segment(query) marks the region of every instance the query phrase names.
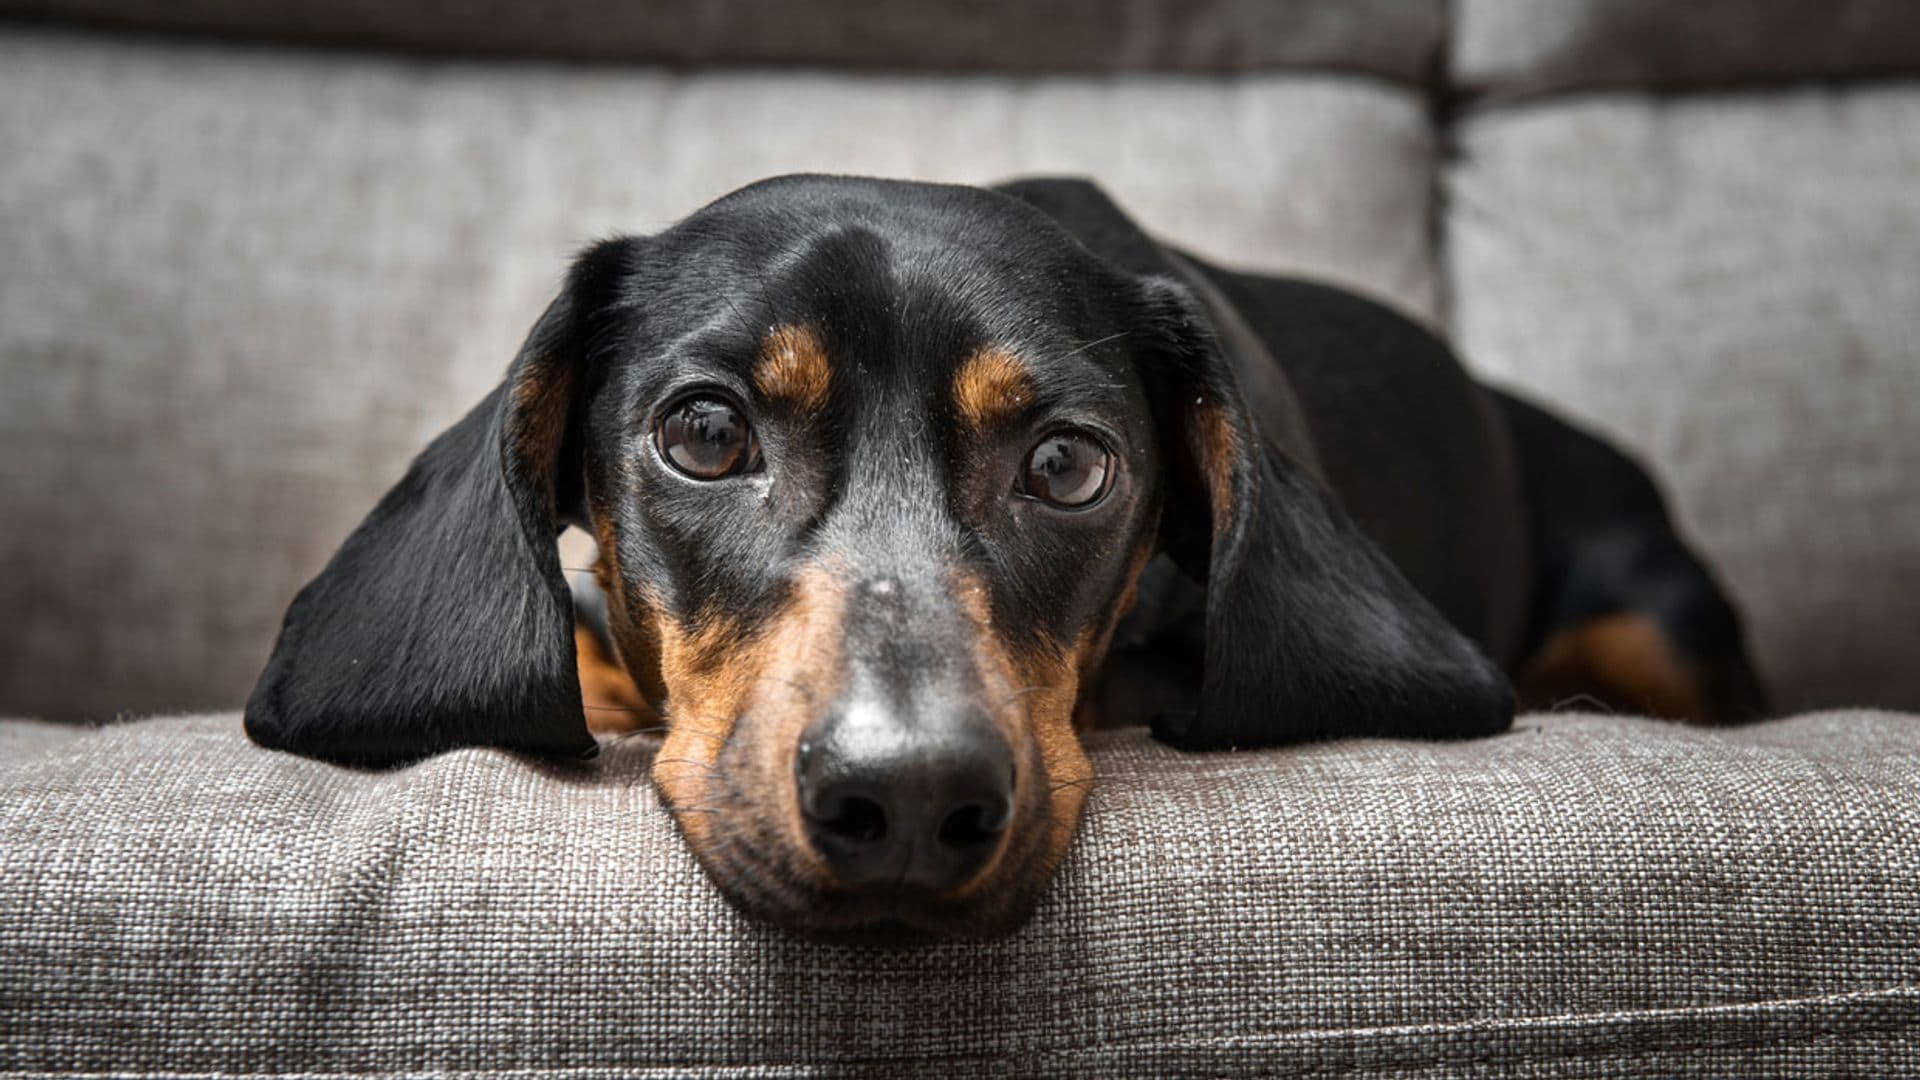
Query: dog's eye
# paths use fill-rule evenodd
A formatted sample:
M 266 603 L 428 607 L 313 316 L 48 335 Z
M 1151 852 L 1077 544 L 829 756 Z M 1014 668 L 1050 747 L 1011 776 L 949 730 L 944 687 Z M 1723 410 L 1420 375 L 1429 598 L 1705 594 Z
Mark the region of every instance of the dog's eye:
M 663 413 L 655 431 L 659 452 L 677 470 L 695 479 L 712 480 L 755 470 L 761 464 L 759 447 L 751 426 L 739 409 L 726 399 L 710 394 L 697 394 L 681 399 Z
M 1111 454 L 1099 440 L 1084 432 L 1067 429 L 1048 434 L 1028 452 L 1023 468 L 1022 489 L 1024 494 L 1062 508 L 1082 508 L 1096 502 L 1106 493 L 1113 472 Z

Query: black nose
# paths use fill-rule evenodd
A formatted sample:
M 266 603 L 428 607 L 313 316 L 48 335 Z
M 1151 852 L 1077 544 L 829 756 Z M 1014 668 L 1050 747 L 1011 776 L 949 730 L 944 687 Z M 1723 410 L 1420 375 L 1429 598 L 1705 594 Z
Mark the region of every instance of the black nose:
M 843 883 L 852 886 L 909 886 L 932 890 L 953 889 L 970 879 L 990 858 L 1011 818 L 1015 769 L 1008 744 L 986 718 L 906 724 L 868 710 L 856 709 L 824 720 L 803 737 L 796 765 L 800 803 L 809 838 Z

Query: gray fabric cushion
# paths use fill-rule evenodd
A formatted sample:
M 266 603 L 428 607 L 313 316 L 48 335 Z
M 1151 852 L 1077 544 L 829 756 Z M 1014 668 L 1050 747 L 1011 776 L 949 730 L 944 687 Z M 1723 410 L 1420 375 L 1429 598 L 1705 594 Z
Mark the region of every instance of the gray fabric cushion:
M 1920 717 L 1849 712 L 1714 734 L 1628 719 L 1532 716 L 1503 738 L 1453 745 L 1361 741 L 1263 753 L 1179 756 L 1132 730 L 1094 739 L 1097 782 L 1085 827 L 1033 922 L 1005 941 L 898 952 L 813 945 L 738 918 L 707 884 L 644 780 L 651 749 L 632 739 L 590 766 L 561 768 L 493 751 L 461 751 L 389 774 L 343 770 L 250 747 L 232 715 L 155 721 L 99 730 L 0 767 L 0 1071 L 277 1072 L 525 1070 L 527 1075 L 795 1075 L 808 1066 L 851 1075 L 1226 1075 L 1454 1076 L 1481 1071 L 1547 1076 L 1893 1075 L 1920 1063 Z
M 582 57 L 680 63 L 773 63 L 863 67 L 1022 70 L 1250 70 L 1309 67 L 1354 70 L 1413 82 L 1425 74 L 1441 39 L 1444 18 L 1441 0 L 1152 0 L 935 0 L 901 4 L 892 0 L 659 0 L 615 4 L 602 0 L 550 0 L 538 4 L 465 0 L 385 3 L 356 0 L 318 4 L 281 0 L 0 0 L 0 16 L 37 17 L 173 31 L 435 51 Z
M 1920 703 L 1920 389 L 1920 88 L 1835 93 L 1809 91 L 1664 101 L 1618 99 L 1489 113 L 1463 128 L 1461 161 L 1448 177 L 1447 245 L 1455 299 L 1453 327 L 1462 350 L 1484 373 L 1541 395 L 1633 447 L 1669 482 L 1683 527 L 1704 545 L 1750 613 L 1759 657 L 1784 706 Z
M 1419 100 L 1367 81 L 1281 77 L 1008 80 L 669 74 L 425 64 L 182 46 L 101 44 L 58 34 L 0 35 L 0 343 L 8 390 L 0 396 L 0 643 L 0 710 L 45 716 L 238 706 L 259 669 L 286 603 L 423 444 L 494 385 L 578 246 L 611 232 L 655 230 L 736 186 L 778 172 L 816 170 L 981 181 L 1037 170 L 1094 173 L 1150 225 L 1222 260 L 1331 276 L 1427 311 L 1435 291 L 1426 236 L 1432 143 Z
M 1609 87 L 1705 87 L 1807 79 L 1920 74 L 1920 5 L 1907 0 L 1741 0 L 1737 2 L 1674 2 L 1670 0 L 1460 0 L 1451 41 L 1451 77 L 1461 91 L 1493 98 L 1514 98 L 1556 91 Z
M 44 752 L 65 741 L 81 737 L 88 729 L 80 725 L 24 719 L 0 719 L 0 761 L 16 760 Z

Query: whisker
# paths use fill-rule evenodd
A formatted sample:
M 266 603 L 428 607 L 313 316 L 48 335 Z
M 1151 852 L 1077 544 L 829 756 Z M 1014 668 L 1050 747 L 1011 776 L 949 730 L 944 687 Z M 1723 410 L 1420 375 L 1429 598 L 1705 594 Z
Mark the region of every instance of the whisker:
M 636 731 L 620 733 L 620 734 L 602 737 L 600 741 L 604 747 L 616 747 L 636 737 L 656 733 L 656 729 L 644 729 Z
M 783 685 L 801 694 L 809 705 L 816 704 L 816 688 L 798 682 L 790 678 L 781 676 L 773 676 L 772 680 Z
M 724 744 L 726 739 L 720 735 L 690 727 L 679 727 L 669 724 L 660 724 L 618 732 L 610 736 L 611 739 L 624 739 L 639 735 L 654 734 L 684 734 L 707 739 Z M 642 714 L 646 711 L 613 706 L 604 706 L 582 705 L 586 709 L 623 712 L 631 714 Z
M 719 295 L 739 320 L 742 329 L 752 330 L 754 324 L 741 309 L 729 292 L 722 290 Z
M 654 764 L 677 764 L 699 770 L 707 779 L 718 780 L 726 779 L 724 772 L 718 768 L 692 759 L 678 758 L 654 758 Z
M 1014 690 L 1001 699 L 1000 703 L 1003 704 L 1028 695 L 1048 691 L 1055 688 L 1045 685 L 1035 685 Z
M 1548 711 L 1557 712 L 1574 707 L 1582 707 L 1611 715 L 1617 711 L 1606 702 L 1590 694 L 1580 693 L 1555 701 L 1549 707 Z
M 609 738 L 629 738 L 642 735 L 659 735 L 665 733 L 669 730 L 665 725 L 631 729 L 613 733 L 609 733 Z
M 1082 344 L 1064 355 L 1069 356 L 1074 356 L 1103 344 L 1129 336 L 1130 331 L 1122 331 Z

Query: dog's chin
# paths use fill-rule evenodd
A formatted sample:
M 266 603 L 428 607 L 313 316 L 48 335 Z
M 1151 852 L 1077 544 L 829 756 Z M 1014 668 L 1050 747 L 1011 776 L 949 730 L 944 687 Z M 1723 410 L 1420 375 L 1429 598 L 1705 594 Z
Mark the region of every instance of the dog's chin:
M 743 846 L 726 845 L 711 854 L 696 851 L 701 867 L 726 900 L 744 916 L 800 936 L 827 943 L 909 948 L 953 940 L 985 940 L 1009 935 L 1027 922 L 1052 876 L 1054 863 L 1037 844 L 1017 844 L 996 872 L 958 894 L 914 889 L 860 890 L 831 884 L 772 859 L 737 857 Z
M 983 870 L 983 876 L 949 892 L 898 886 L 879 888 L 849 887 L 833 879 L 817 858 L 792 848 L 792 831 L 777 824 L 794 810 L 742 802 L 735 791 L 767 791 L 771 785 L 728 779 L 722 796 L 708 790 L 695 796 L 720 806 L 717 814 L 702 808 L 701 818 L 675 817 L 699 865 L 726 901 L 748 918 L 809 939 L 833 943 L 908 948 L 955 940 L 987 940 L 1012 934 L 1028 921 L 1053 878 L 1079 815 L 1075 804 L 1072 825 L 1064 830 L 1054 827 L 1058 808 L 1043 780 L 1035 777 L 1016 796 L 1020 805 L 1000 851 Z
M 840 891 L 822 892 L 799 903 L 777 902 L 752 890 L 735 887 L 708 872 L 732 906 L 750 918 L 807 939 L 827 944 L 903 949 L 920 948 L 950 941 L 985 941 L 1012 934 L 1029 920 L 1042 889 L 1034 887 L 1017 887 L 957 902 L 932 895 L 897 894 L 881 898 Z

